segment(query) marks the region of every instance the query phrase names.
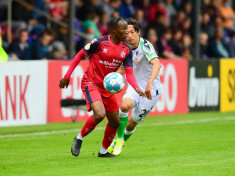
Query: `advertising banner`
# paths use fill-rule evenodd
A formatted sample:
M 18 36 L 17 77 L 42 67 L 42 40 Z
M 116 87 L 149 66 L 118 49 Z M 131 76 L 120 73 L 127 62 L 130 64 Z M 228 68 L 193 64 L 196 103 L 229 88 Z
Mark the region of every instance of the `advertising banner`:
M 222 112 L 231 111 L 235 111 L 235 59 L 221 59 L 220 62 L 220 84 L 221 88 L 220 95 L 220 111 Z
M 219 61 L 217 60 L 208 61 L 204 60 L 197 60 L 195 61 L 190 61 L 189 64 L 189 83 L 188 102 L 189 110 L 192 111 L 202 111 L 215 110 L 219 110 L 219 75 L 220 77 L 219 68 Z
M 188 63 L 186 60 L 166 59 L 160 59 L 161 66 L 160 73 L 160 78 L 162 85 L 162 93 L 157 103 L 157 104 L 150 113 L 150 115 L 176 114 L 179 113 L 183 114 L 184 113 L 188 113 L 188 108 L 187 104 L 188 96 Z
M 81 121 L 85 120 L 93 113 L 81 110 L 75 110 L 68 108 L 60 108 L 60 100 L 69 98 L 78 99 L 84 99 L 84 97 L 80 86 L 81 80 L 86 70 L 89 61 L 81 61 L 72 74 L 69 87 L 66 89 L 61 89 L 58 87 L 60 79 L 64 76 L 70 65 L 72 61 L 50 61 L 48 67 L 48 88 L 47 119 L 47 123 L 54 122 L 73 121 L 72 120 L 75 116 L 77 121 Z M 150 115 L 168 114 L 181 113 L 188 113 L 187 99 L 188 101 L 188 62 L 185 60 L 169 60 L 165 59 L 160 61 L 162 66 L 160 72 L 160 76 L 162 84 L 162 94 L 157 104 L 150 113 Z M 121 99 L 125 92 L 125 88 L 121 93 L 116 95 L 120 105 L 121 103 Z
M 26 61 L 28 62 L 20 61 L 16 61 L 14 62 L 10 62 L 0 63 L 0 126 L 32 125 L 37 124 L 46 124 L 47 93 L 47 61 Z
M 86 61 L 81 61 L 77 67 L 75 69 L 72 75 L 71 76 L 70 83 L 67 89 L 60 89 L 59 86 L 59 82 L 61 78 L 65 75 L 71 63 L 71 61 L 50 61 L 48 64 L 48 93 L 47 114 L 47 121 L 48 123 L 53 122 L 59 122 L 72 121 L 73 118 L 77 117 L 78 122 L 79 121 L 83 121 L 87 119 L 91 113 L 81 110 L 66 108 L 61 108 L 61 107 L 60 103 L 61 99 L 85 99 L 81 89 L 81 80 L 86 70 L 88 63 L 87 59 Z

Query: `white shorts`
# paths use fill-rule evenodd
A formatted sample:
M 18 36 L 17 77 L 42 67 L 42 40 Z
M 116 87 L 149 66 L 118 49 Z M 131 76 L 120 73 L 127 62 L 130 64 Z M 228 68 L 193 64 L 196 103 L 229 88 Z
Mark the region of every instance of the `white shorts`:
M 123 97 L 123 99 L 125 98 L 129 98 L 133 100 L 133 107 L 132 114 L 133 120 L 137 123 L 142 122 L 147 115 L 153 108 L 156 104 L 161 94 L 161 88 L 156 89 L 158 90 L 153 90 L 151 91 L 152 95 L 152 100 L 147 99 L 149 98 L 139 96 L 139 94 L 134 90 L 132 86 L 128 85 L 128 87 Z

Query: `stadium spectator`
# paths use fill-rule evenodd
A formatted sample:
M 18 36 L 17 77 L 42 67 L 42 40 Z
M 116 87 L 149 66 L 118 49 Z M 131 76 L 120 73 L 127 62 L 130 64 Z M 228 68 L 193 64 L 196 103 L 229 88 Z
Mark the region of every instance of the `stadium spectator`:
M 83 21 L 87 19 L 87 17 L 90 13 L 94 13 L 98 15 L 102 14 L 102 9 L 98 7 L 98 0 L 88 0 L 84 2 L 81 8 L 77 9 L 76 15 L 79 20 Z
M 109 17 L 108 13 L 103 13 L 100 20 L 99 25 L 98 23 L 98 28 L 102 36 L 103 35 L 107 35 L 109 31 L 108 23 L 109 19 Z
M 54 58 L 52 59 L 59 60 L 67 60 L 67 55 L 68 53 L 65 47 L 64 43 L 58 40 L 56 40 L 52 42 L 48 47 L 48 58 L 50 59 Z
M 235 14 L 232 8 L 231 7 L 230 0 L 223 0 L 223 2 L 221 6 L 219 8 L 219 12 L 222 19 L 222 26 L 228 29 L 233 29 L 234 31 L 235 27 L 234 25 L 235 19 Z
M 111 18 L 115 17 L 119 17 L 120 16 L 118 11 L 115 10 L 115 12 L 114 10 L 111 16 Z
M 150 22 L 156 21 L 155 20 L 157 16 L 155 14 L 159 13 L 163 14 L 164 20 L 166 20 L 167 14 L 166 10 L 163 3 L 163 0 L 156 0 L 156 2 L 150 5 L 150 6 L 148 10 L 148 15 L 147 20 Z
M 228 46 L 224 40 L 224 34 L 223 36 L 224 31 L 222 27 L 217 27 L 216 29 L 214 38 L 210 41 L 209 49 L 208 54 L 210 57 L 221 58 L 228 58 L 230 57 L 229 50 Z
M 167 22 L 166 22 L 168 26 L 170 25 L 175 16 L 176 16 L 177 12 L 173 4 L 173 0 L 167 0 L 163 1 L 165 2 L 164 6 L 166 10 L 167 14 Z
M 165 19 L 164 14 L 160 13 L 162 12 L 158 12 L 156 13 L 156 17 L 155 21 L 154 21 L 148 24 L 150 25 L 147 26 L 147 30 L 150 28 L 152 28 L 156 30 L 158 36 L 162 36 L 163 33 L 165 29 L 166 23 Z
M 182 24 L 182 29 L 181 29 L 184 35 L 187 34 L 193 35 L 192 34 L 192 25 L 191 27 L 192 23 L 192 19 L 189 17 L 187 17 L 184 21 L 183 26 Z
M 180 56 L 181 54 L 182 56 L 182 44 L 181 44 L 182 42 L 183 34 L 181 30 L 179 29 L 177 29 L 177 30 L 173 32 L 173 36 L 171 41 L 170 41 L 172 49 L 175 54 Z
M 210 23 L 210 18 L 209 13 L 206 12 L 204 13 L 200 16 L 200 23 L 201 31 L 207 33 L 209 36 L 210 30 L 210 26 L 209 21 Z
M 148 40 L 153 46 L 156 52 L 157 51 L 158 52 L 157 44 L 158 40 L 158 37 L 156 32 L 153 28 L 149 28 L 146 34 L 146 40 Z
M 147 26 L 147 22 L 144 17 L 144 11 L 141 9 L 139 9 L 136 11 L 135 18 L 142 26 L 141 30 L 141 34 L 140 35 L 144 33 L 144 30 Z
M 1 36 L 2 32 L 1 27 L 0 25 L 0 62 L 4 62 L 8 60 L 8 55 L 7 54 L 4 50 L 2 46 L 2 34 Z
M 200 35 L 200 58 L 197 59 L 207 59 L 208 57 L 208 52 L 207 54 L 208 50 L 208 34 L 204 32 L 201 32 Z
M 220 5 L 218 0 L 210 0 L 209 4 L 205 6 L 203 6 L 203 12 L 208 12 L 210 16 L 212 21 L 218 16 L 219 16 L 219 11 L 218 9 L 219 5 Z
M 215 17 L 213 22 L 208 25 L 208 32 L 209 38 L 213 38 L 214 37 L 216 28 L 221 26 L 222 22 L 222 21 L 221 17 L 217 16 L 219 17 Z M 203 30 L 202 32 L 204 32 Z
M 33 18 L 28 21 L 28 25 L 27 30 L 28 30 L 30 34 L 34 36 L 33 38 L 37 38 L 38 35 L 42 33 L 45 29 L 46 27 L 36 19 Z
M 124 19 L 129 18 L 134 16 L 135 12 L 134 6 L 132 4 L 132 0 L 123 0 L 121 5 L 119 9 L 119 12 L 120 16 L 124 18 Z
M 148 16 L 149 12 L 150 14 L 149 10 L 150 4 L 150 0 L 143 0 L 139 2 L 136 6 L 137 6 L 137 10 L 142 10 L 144 13 L 144 19 L 147 21 L 145 22 L 149 22 L 148 19 L 149 14 Z
M 170 29 L 169 28 L 165 30 L 160 41 L 162 45 L 163 46 L 161 51 L 158 52 L 160 53 L 162 57 L 172 59 L 183 58 L 179 56 L 174 53 L 170 42 L 172 38 L 172 34 Z
M 187 59 L 188 60 L 192 60 L 193 58 L 193 53 L 192 40 L 190 36 L 190 35 L 187 34 L 183 36 L 182 41 L 182 54 L 183 58 Z
M 49 1 L 47 5 L 48 10 L 50 15 L 51 15 L 57 19 L 60 20 L 62 20 L 65 12 L 67 12 L 68 6 L 68 1 L 58 0 L 47 0 Z
M 20 31 L 20 35 L 18 39 L 15 39 L 9 47 L 9 54 L 11 58 L 11 59 L 16 60 L 25 60 L 29 59 L 30 55 L 29 54 L 29 45 L 28 41 L 29 37 L 29 32 L 25 29 L 24 29 Z
M 50 42 L 53 40 L 54 36 L 53 32 L 49 30 L 45 30 L 42 34 L 39 35 L 39 38 L 34 40 L 32 44 L 30 50 L 31 48 L 31 57 L 29 57 L 33 60 L 43 60 L 52 59 L 48 57 L 49 55 L 49 50 L 48 50 Z
M 192 6 L 192 2 L 190 1 L 186 1 L 183 6 L 185 6 L 183 8 L 186 16 L 188 17 L 192 17 L 193 15 Z
M 99 30 L 98 29 L 97 25 L 99 21 L 99 16 L 95 13 L 91 13 L 87 16 L 89 17 L 82 23 L 83 32 L 84 30 L 86 33 L 90 33 L 92 32 L 89 32 L 93 30 L 94 32 L 94 36 L 92 37 L 100 37 L 101 35 Z
M 184 12 L 182 11 L 180 11 L 178 12 L 176 17 L 171 25 L 171 26 L 174 30 L 179 29 L 181 29 L 186 18 L 186 16 Z

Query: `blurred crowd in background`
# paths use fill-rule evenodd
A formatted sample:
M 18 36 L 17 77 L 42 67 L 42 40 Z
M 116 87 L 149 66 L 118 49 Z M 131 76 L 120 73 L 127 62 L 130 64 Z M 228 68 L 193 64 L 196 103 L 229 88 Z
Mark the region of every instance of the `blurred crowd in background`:
M 141 36 L 145 38 L 152 43 L 160 57 L 174 59 L 180 58 L 189 60 L 196 59 L 227 58 L 235 57 L 235 13 L 230 0 L 203 0 L 201 5 L 200 24 L 201 28 L 200 39 L 200 58 L 194 58 L 194 25 L 195 15 L 194 0 L 76 0 L 76 17 L 74 23 L 75 29 L 85 33 L 90 40 L 95 37 L 109 34 L 109 29 L 108 25 L 111 18 L 115 16 L 122 16 L 124 19 L 132 17 L 137 19 L 142 24 Z M 7 28 L 7 0 L 0 0 L 0 33 L 1 39 L 0 43 L 9 56 L 9 60 L 31 60 L 42 59 L 65 60 L 72 59 L 67 57 L 68 51 L 68 31 L 67 29 L 47 20 L 46 18 L 24 7 L 13 1 L 12 8 L 12 37 L 9 42 L 7 38 L 8 29 Z M 68 0 L 21 0 L 28 3 L 59 20 L 68 23 Z M 74 39 L 76 48 L 77 53 L 89 40 L 83 38 L 75 35 Z

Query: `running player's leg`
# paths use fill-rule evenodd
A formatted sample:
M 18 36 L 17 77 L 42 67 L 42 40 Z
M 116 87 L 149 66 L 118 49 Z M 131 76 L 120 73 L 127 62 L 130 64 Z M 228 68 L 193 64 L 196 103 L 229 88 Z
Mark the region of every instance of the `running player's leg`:
M 124 145 L 124 134 L 125 128 L 127 124 L 128 120 L 128 113 L 132 107 L 136 106 L 137 103 L 140 98 L 140 97 L 136 92 L 131 86 L 128 86 L 127 90 L 122 100 L 122 102 L 121 106 L 119 110 L 119 116 L 120 122 L 121 122 L 117 132 L 116 140 L 115 141 L 115 145 L 110 146 L 109 151 L 112 151 L 113 154 L 117 156 L 118 155 L 121 153 L 123 145 Z
M 160 96 L 160 93 L 161 89 L 154 91 L 154 92 L 158 93 L 152 96 L 152 100 L 147 99 L 146 97 L 141 97 L 139 102 L 138 105 L 133 107 L 132 114 L 129 119 L 124 134 L 124 141 L 127 141 L 134 132 L 136 127 L 138 123 L 142 122 L 144 119 L 153 108 L 156 104 Z
M 78 156 L 79 155 L 81 146 L 85 136 L 87 136 L 90 132 L 94 130 L 98 123 L 99 123 L 104 119 L 105 115 L 105 108 L 100 94 L 96 87 L 91 83 L 89 84 L 84 84 L 86 85 L 81 88 L 84 88 L 83 91 L 85 98 L 87 102 L 87 107 L 88 111 L 93 110 L 93 116 L 89 117 L 82 129 L 80 133 L 74 138 L 74 141 L 72 146 L 71 151 L 74 156 Z
M 114 95 L 110 97 L 102 97 L 104 104 L 106 112 L 107 120 L 108 118 L 108 123 L 105 130 L 102 145 L 98 155 L 100 157 L 113 157 L 115 156 L 109 153 L 108 152 L 108 148 L 112 142 L 116 134 L 118 126 L 120 125 L 120 121 L 118 117 L 119 113 L 118 111 L 119 107 L 116 97 Z
M 124 96 L 123 97 L 121 106 L 119 110 L 119 116 L 121 123 L 118 129 L 117 134 L 117 139 L 123 139 L 124 131 L 128 121 L 128 113 L 132 107 L 136 105 L 140 98 L 140 97 L 136 92 L 131 86 L 128 86 L 128 87 Z
M 137 123 L 133 120 L 132 115 L 130 115 L 127 125 L 124 132 L 124 141 L 127 141 L 134 132 L 136 127 L 138 123 Z
M 118 127 L 117 134 L 117 139 L 123 139 L 124 131 L 128 121 L 128 113 L 132 107 L 133 105 L 133 100 L 127 97 L 125 98 L 123 98 L 122 101 L 121 108 L 120 106 L 119 112 L 120 126 Z

